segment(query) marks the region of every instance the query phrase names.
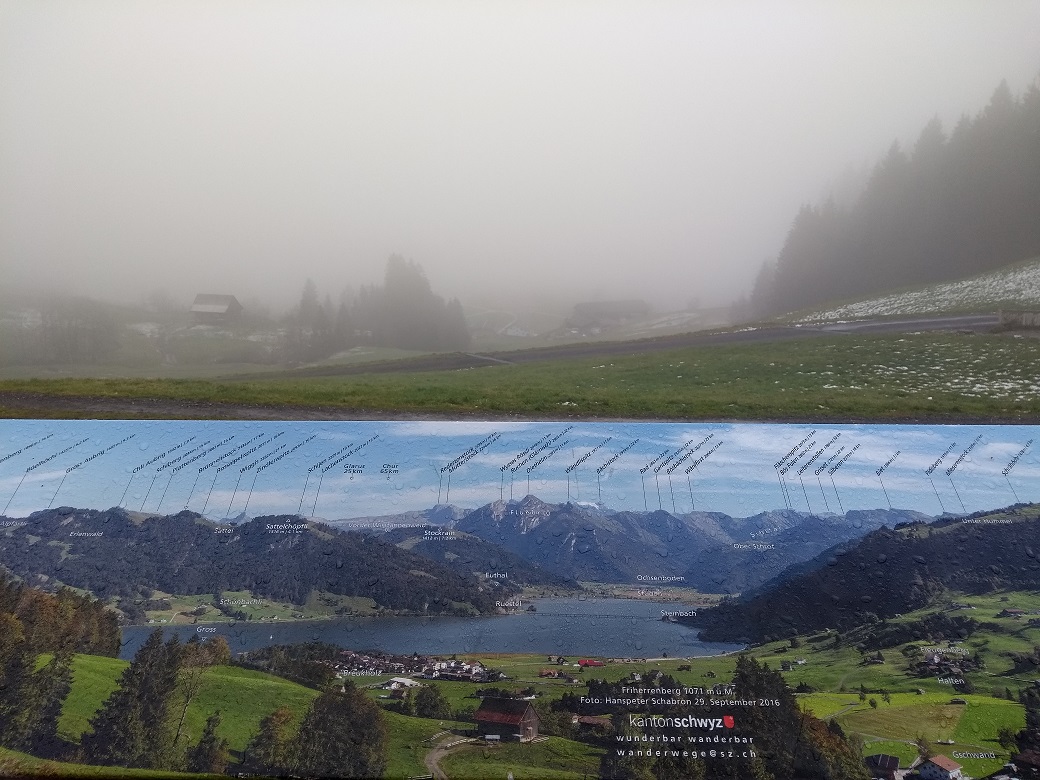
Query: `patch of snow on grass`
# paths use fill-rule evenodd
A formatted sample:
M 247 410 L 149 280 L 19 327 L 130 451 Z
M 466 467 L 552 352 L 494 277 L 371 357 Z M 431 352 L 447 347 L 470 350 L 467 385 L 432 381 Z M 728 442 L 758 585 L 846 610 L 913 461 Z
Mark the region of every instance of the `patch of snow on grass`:
M 1002 303 L 1029 306 L 1040 305 L 1040 260 L 960 281 L 938 284 L 917 290 L 901 292 L 853 303 L 799 317 L 797 323 L 831 322 L 899 315 L 928 314 L 979 308 L 995 308 Z

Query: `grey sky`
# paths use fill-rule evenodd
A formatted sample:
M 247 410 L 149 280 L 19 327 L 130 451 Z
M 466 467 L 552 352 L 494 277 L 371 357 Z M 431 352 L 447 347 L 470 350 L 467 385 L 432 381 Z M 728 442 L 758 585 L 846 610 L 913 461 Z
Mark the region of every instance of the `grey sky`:
M 644 296 L 662 303 L 727 301 L 747 286 L 762 260 L 776 255 L 798 205 L 818 199 L 846 170 L 872 162 L 896 137 L 909 144 L 933 115 L 949 129 L 962 113 L 977 113 L 1003 77 L 1017 95 L 1040 73 L 1040 2 L 438 2 L 60 2 L 4 0 L 0 4 L 0 280 L 56 284 L 76 293 L 140 296 L 164 285 L 180 297 L 202 290 L 293 301 L 308 275 L 330 292 L 380 279 L 386 256 L 396 251 L 424 265 L 436 291 L 472 302 L 488 292 L 515 297 L 549 286 L 580 298 Z

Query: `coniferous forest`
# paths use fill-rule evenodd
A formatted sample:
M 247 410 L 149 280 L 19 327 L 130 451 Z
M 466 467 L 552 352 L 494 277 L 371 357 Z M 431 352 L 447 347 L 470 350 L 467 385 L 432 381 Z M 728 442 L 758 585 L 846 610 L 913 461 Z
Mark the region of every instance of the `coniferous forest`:
M 58 719 L 72 682 L 71 665 L 74 653 L 115 656 L 120 648 L 120 634 L 115 613 L 106 609 L 101 602 L 63 588 L 54 595 L 10 581 L 0 572 L 0 746 L 44 756 L 59 755 L 63 744 L 57 733 Z M 40 654 L 50 654 L 50 659 L 40 664 Z
M 908 286 L 956 279 L 988 271 L 1040 254 L 1040 78 L 1020 96 L 1014 96 L 1005 81 L 995 90 L 986 108 L 974 117 L 963 116 L 953 129 L 944 128 L 937 118 L 928 123 L 910 149 L 894 142 L 885 157 L 877 163 L 861 195 L 849 206 L 830 199 L 816 205 L 804 205 L 796 216 L 777 260 L 764 263 L 755 284 L 750 303 L 754 316 L 767 316 L 831 301 L 869 295 Z
M 221 324 L 235 333 L 232 339 L 226 331 L 220 345 L 200 346 L 192 340 L 193 329 L 188 310 L 164 294 L 156 294 L 146 308 L 122 307 L 87 298 L 45 295 L 0 295 L 0 365 L 118 364 L 123 360 L 183 364 L 201 361 L 296 365 L 324 359 L 350 348 L 386 348 L 420 351 L 452 351 L 469 349 L 472 340 L 462 305 L 456 297 L 448 300 L 436 294 L 421 264 L 394 254 L 386 262 L 383 283 L 332 291 L 308 279 L 295 306 L 282 315 L 271 314 L 263 304 L 248 303 L 244 313 Z M 158 321 L 153 336 L 145 338 L 131 326 L 141 318 Z
M 335 307 L 327 294 L 323 300 L 316 285 L 309 280 L 305 285 L 299 303 L 290 316 L 283 346 L 287 360 L 318 360 L 343 349 L 361 345 L 417 350 L 455 350 L 469 348 L 470 334 L 461 305 L 456 298 L 447 302 L 433 292 L 428 279 L 420 264 L 393 254 L 387 262 L 383 285 L 362 286 L 352 301 L 344 296 Z
M 115 656 L 121 643 L 114 613 L 100 602 L 63 588 L 56 596 L 0 577 L 0 747 L 37 757 L 90 765 L 223 774 L 234 759 L 228 741 L 217 734 L 223 716 L 219 708 L 210 711 L 200 734 L 192 731 L 188 709 L 199 704 L 209 670 L 231 663 L 231 649 L 221 636 L 204 642 L 195 637 L 183 644 L 175 635 L 164 641 L 162 630 L 153 632 L 121 674 L 115 689 L 92 716 L 78 746 L 59 734 L 59 723 L 73 687 L 73 663 L 78 654 Z M 379 707 L 352 684 L 335 685 L 325 678 L 305 682 L 323 691 L 304 714 L 299 729 L 293 726 L 294 713 L 282 707 L 264 717 L 241 759 L 241 765 L 264 775 L 379 777 L 386 765 L 386 727 Z M 19 774 L 21 765 L 0 762 L 0 774 L 7 774 L 12 765 Z

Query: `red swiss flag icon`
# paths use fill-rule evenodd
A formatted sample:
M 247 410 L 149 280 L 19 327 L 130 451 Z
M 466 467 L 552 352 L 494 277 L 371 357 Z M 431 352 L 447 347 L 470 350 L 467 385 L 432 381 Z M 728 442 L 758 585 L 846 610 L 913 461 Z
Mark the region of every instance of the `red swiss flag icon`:
M 724 715 L 722 719 L 725 727 L 731 729 L 735 727 L 735 721 L 733 716 L 729 715 Z

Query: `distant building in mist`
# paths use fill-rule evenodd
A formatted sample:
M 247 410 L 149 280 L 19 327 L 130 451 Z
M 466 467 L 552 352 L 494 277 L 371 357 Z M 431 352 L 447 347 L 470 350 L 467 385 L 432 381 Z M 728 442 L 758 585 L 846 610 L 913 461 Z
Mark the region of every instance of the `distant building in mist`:
M 191 308 L 191 312 L 194 320 L 198 324 L 225 324 L 231 321 L 242 312 L 243 308 L 234 295 L 224 295 L 199 293 L 195 298 Z

